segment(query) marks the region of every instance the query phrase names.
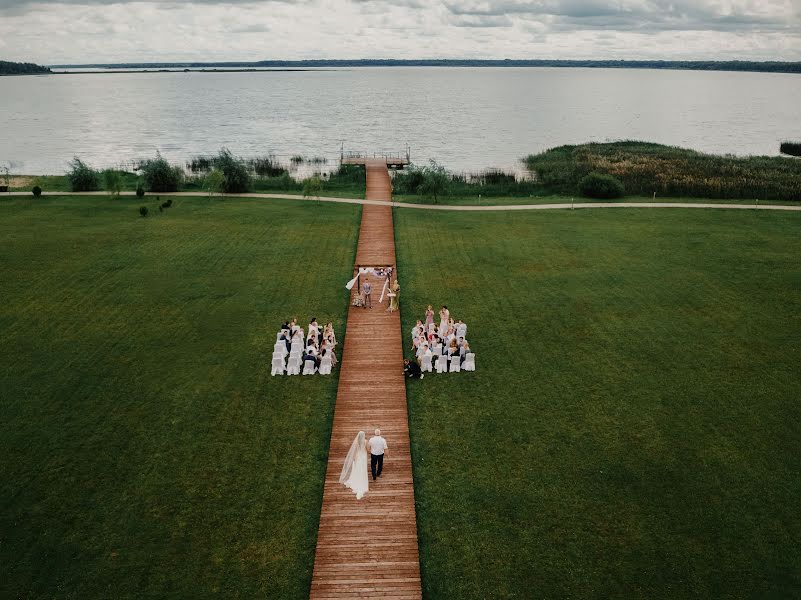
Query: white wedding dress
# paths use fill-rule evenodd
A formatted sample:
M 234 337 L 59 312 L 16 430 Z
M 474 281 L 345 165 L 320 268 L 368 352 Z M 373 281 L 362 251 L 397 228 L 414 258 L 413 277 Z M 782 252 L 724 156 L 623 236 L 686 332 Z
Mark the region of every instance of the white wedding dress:
M 353 491 L 359 501 L 368 491 L 367 451 L 364 431 L 360 431 L 354 440 L 346 458 L 340 478 L 340 482 Z

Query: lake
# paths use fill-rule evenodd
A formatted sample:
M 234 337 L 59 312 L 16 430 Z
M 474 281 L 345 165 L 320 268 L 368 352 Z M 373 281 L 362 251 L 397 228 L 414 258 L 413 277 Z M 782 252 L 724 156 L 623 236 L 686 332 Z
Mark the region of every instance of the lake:
M 414 163 L 435 159 L 451 170 L 473 172 L 492 167 L 516 169 L 522 156 L 561 144 L 624 139 L 642 139 L 717 153 L 776 155 L 781 139 L 801 139 L 801 76 L 791 74 L 562 68 L 395 68 L 298 71 L 78 74 L 0 78 L 0 163 L 10 163 L 12 172 L 30 174 L 59 174 L 75 154 L 99 169 L 153 156 L 158 149 L 170 161 L 182 162 L 192 155 L 214 153 L 224 145 L 243 157 L 272 154 L 287 162 L 292 154 L 336 160 L 343 145 L 346 151 L 402 152 L 408 143 Z

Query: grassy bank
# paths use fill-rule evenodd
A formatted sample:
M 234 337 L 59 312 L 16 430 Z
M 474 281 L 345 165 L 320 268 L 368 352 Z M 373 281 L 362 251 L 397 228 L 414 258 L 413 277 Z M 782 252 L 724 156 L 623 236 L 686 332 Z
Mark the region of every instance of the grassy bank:
M 0 391 L 0 489 L 4 504 L 0 516 L 0 597 L 122 598 L 177 597 L 307 598 L 309 588 L 338 370 L 330 377 L 270 378 L 269 361 L 277 329 L 284 318 L 333 320 L 342 341 L 348 300 L 341 287 L 351 274 L 360 212 L 358 207 L 241 199 L 175 198 L 172 208 L 140 219 L 136 198 L 49 197 L 0 199 L 0 233 L 5 243 L 0 273 L 4 288 L 0 317 Z M 325 269 L 307 268 L 317 255 L 327 257 Z
M 590 173 L 595 172 L 613 176 L 623 183 L 626 194 L 649 196 L 655 193 L 659 196 L 712 198 L 717 199 L 744 199 L 801 200 L 801 161 L 784 157 L 741 157 L 708 155 L 685 149 L 643 142 L 627 141 L 611 143 L 594 143 L 575 146 L 561 146 L 527 158 L 526 165 L 531 171 L 536 173 L 541 184 L 553 193 L 574 194 L 581 179 Z
M 801 447 L 797 345 L 801 322 L 801 242 L 798 237 L 799 214 L 687 211 L 599 211 L 539 213 L 447 214 L 447 222 L 416 211 L 395 210 L 404 333 L 430 304 L 448 304 L 453 316 L 468 322 L 470 343 L 477 356 L 477 373 L 430 376 L 407 385 L 424 590 L 428 598 L 558 598 L 799 597 L 801 521 L 796 507 L 801 488 L 797 462 Z

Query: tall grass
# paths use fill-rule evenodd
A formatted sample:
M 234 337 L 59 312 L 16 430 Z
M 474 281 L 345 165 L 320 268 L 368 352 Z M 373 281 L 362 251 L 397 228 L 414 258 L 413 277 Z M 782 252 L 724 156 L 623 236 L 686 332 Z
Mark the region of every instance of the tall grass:
M 525 196 L 542 194 L 542 187 L 536 181 L 525 179 L 518 179 L 515 174 L 496 169 L 492 169 L 479 173 L 446 173 L 447 179 L 446 189 L 443 194 L 451 197 L 488 196 Z M 395 173 L 393 179 L 393 190 L 396 194 L 405 195 L 422 195 L 427 179 L 427 167 L 422 167 L 415 165 L 411 165 L 406 170 Z
M 579 181 L 592 171 L 613 176 L 623 183 L 627 194 L 647 196 L 653 194 L 676 197 L 686 196 L 719 199 L 756 199 L 801 200 L 801 161 L 780 157 L 742 157 L 709 155 L 686 149 L 636 141 L 624 141 L 612 143 L 595 143 L 557 147 L 525 159 L 528 168 L 536 173 L 542 184 L 554 193 L 574 193 Z

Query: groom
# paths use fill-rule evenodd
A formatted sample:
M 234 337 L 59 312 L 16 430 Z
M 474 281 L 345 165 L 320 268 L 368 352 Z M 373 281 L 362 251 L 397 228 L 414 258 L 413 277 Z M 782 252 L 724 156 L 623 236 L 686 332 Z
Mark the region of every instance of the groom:
M 373 482 L 377 480 L 375 479 L 380 476 L 382 472 L 384 456 L 388 449 L 387 442 L 381 435 L 380 429 L 375 429 L 375 435 L 369 439 L 367 446 L 371 455 L 371 470 Z

